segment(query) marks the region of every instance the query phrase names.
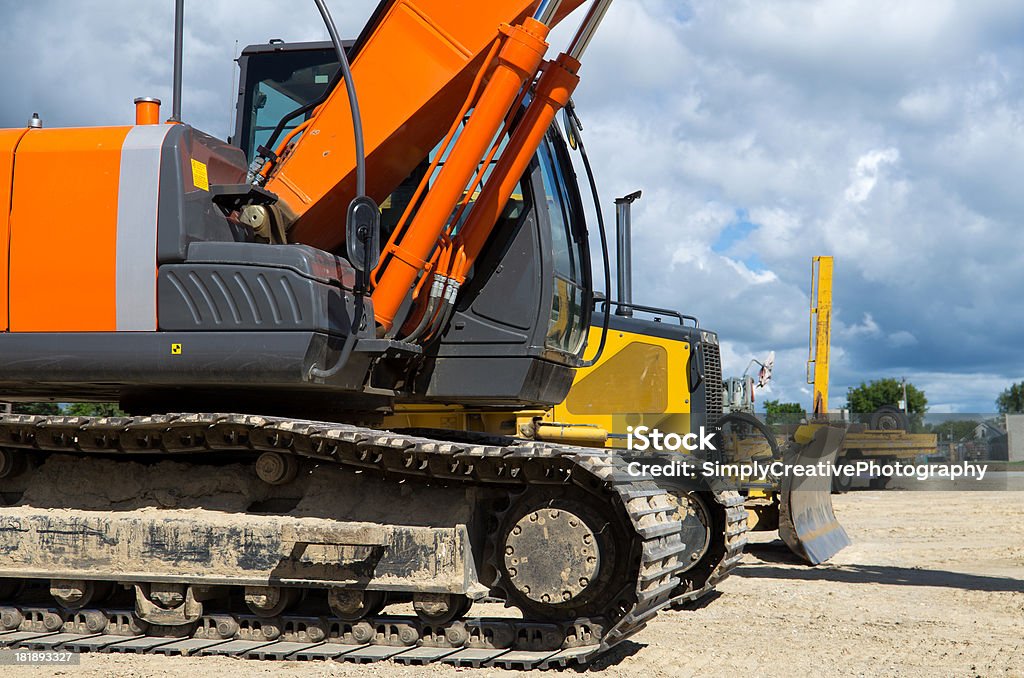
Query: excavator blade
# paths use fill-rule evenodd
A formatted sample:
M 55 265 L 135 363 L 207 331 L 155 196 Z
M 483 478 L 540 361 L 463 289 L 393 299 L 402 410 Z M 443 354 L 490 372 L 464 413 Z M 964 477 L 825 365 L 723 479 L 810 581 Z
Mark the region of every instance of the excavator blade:
M 831 496 L 831 474 L 822 474 L 799 477 L 794 474 L 786 474 L 782 480 L 780 494 L 779 534 L 791 551 L 813 566 L 826 561 L 851 543 L 847 533 L 837 520 L 834 513 Z M 783 457 L 786 464 L 807 467 L 820 464 L 830 465 L 834 463 L 845 435 L 845 428 L 829 425 L 818 427 L 809 443 L 804 444 L 794 443 L 785 450 Z

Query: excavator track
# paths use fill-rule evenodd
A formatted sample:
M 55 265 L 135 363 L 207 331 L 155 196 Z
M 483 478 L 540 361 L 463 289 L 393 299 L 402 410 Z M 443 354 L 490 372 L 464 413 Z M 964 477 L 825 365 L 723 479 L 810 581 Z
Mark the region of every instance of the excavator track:
M 333 659 L 363 663 L 386 660 L 409 664 L 440 662 L 462 666 L 540 669 L 586 664 L 642 629 L 658 612 L 680 598 L 683 545 L 672 499 L 656 484 L 631 478 L 617 455 L 592 449 L 509 439 L 502 445 L 444 441 L 350 425 L 232 414 L 174 414 L 143 417 L 94 418 L 9 415 L 0 418 L 0 449 L 71 455 L 138 458 L 168 455 L 256 457 L 267 450 L 355 472 L 374 472 L 394 482 L 518 488 L 537 485 L 580 487 L 615 507 L 622 530 L 629 530 L 628 576 L 614 583 L 615 603 L 598 615 L 568 619 L 528 618 L 470 618 L 429 625 L 416 616 L 372 615 L 351 622 L 330 615 L 284 614 L 269 618 L 207 607 L 194 624 L 169 630 L 140 620 L 131 610 L 108 608 L 69 610 L 41 598 L 38 582 L 0 601 L 0 646 L 32 649 L 184 655 L 228 655 L 252 658 L 294 660 Z M 731 556 L 722 560 L 706 583 L 711 587 L 735 565 Z M 0 505 L 0 520 L 11 521 Z M 735 538 L 727 552 L 742 545 Z M 103 579 L 118 580 L 113 572 Z
M 672 603 L 673 608 L 684 609 L 698 603 L 716 589 L 717 585 L 730 576 L 731 572 L 740 564 L 748 538 L 749 527 L 743 498 L 736 490 L 719 490 L 704 492 L 715 503 L 711 510 L 716 514 L 714 531 L 711 544 L 707 552 L 697 565 L 680 575 L 682 581 Z
M 687 609 L 716 590 L 717 585 L 728 577 L 740 563 L 748 540 L 749 524 L 743 496 L 733 489 L 731 483 L 723 479 L 710 479 L 705 481 L 709 488 L 700 492 L 711 522 L 711 543 L 707 551 L 696 564 L 688 565 L 678 574 L 680 582 L 673 594 L 671 605 L 673 609 Z M 446 440 L 468 443 L 498 445 L 513 439 L 485 433 L 466 431 L 449 431 L 425 428 L 410 428 L 402 431 L 411 435 L 430 437 L 442 437 Z M 681 492 L 678 488 L 666 487 L 679 505 Z M 544 444 L 519 441 L 523 444 Z

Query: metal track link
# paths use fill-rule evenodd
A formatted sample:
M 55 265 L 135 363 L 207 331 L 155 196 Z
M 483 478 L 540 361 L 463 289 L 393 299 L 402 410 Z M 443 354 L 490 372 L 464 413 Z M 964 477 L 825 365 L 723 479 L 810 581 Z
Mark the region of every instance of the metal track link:
M 484 443 L 447 441 L 342 424 L 231 414 L 174 414 L 143 417 L 84 418 L 11 415 L 0 417 L 0 447 L 84 455 L 97 453 L 134 455 L 276 451 L 356 470 L 372 469 L 398 481 L 518 486 L 572 483 L 616 505 L 633 538 L 631 581 L 622 583 L 622 593 L 603 619 L 580 619 L 557 623 L 502 619 L 469 619 L 429 628 L 414 617 L 374 617 L 352 624 L 337 619 L 283 616 L 270 621 L 236 614 L 207 614 L 189 638 L 148 635 L 144 624 L 135 624 L 130 612 L 111 610 L 65 611 L 13 603 L 0 609 L 0 646 L 94 651 L 198 655 L 219 654 L 252 658 L 297 660 L 334 659 L 364 663 L 389 659 L 410 664 L 441 662 L 463 666 L 500 666 L 519 669 L 540 669 L 586 664 L 640 630 L 660 610 L 675 601 L 683 548 L 671 498 L 653 482 L 625 480 L 625 461 L 605 451 L 512 439 L 491 439 Z
M 672 602 L 672 608 L 683 609 L 692 605 L 711 593 L 740 563 L 748 540 L 749 524 L 743 496 L 733 490 L 717 490 L 712 493 L 717 504 L 724 509 L 725 515 L 724 538 L 716 563 L 702 585 L 678 595 Z

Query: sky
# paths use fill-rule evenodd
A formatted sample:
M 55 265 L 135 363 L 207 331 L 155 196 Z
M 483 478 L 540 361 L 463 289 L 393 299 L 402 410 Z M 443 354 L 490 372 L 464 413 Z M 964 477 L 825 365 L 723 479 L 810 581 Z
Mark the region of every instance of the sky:
M 989 0 L 819 0 L 618 0 L 586 54 L 575 99 L 609 222 L 614 222 L 613 199 L 641 188 L 645 195 L 634 207 L 634 301 L 690 313 L 720 334 L 726 375 L 740 375 L 751 359 L 776 351 L 776 372 L 765 398 L 810 404 L 806 373 L 811 256 L 835 256 L 831 405 L 841 405 L 849 386 L 880 377 L 905 378 L 925 391 L 933 412 L 991 412 L 998 392 L 1024 377 L 1024 251 L 1020 229 L 1024 207 L 1024 87 L 1024 2 Z M 0 5 L 0 127 L 20 127 L 37 111 L 47 126 L 129 124 L 136 96 L 156 96 L 170 103 L 173 1 L 38 0 Z M 236 47 L 280 37 L 288 42 L 326 38 L 313 1 L 187 0 L 183 111 L 186 122 L 217 136 L 227 136 L 233 103 Z M 343 36 L 355 37 L 377 3 L 373 0 L 328 0 Z M 579 15 L 552 35 L 552 54 L 565 45 Z

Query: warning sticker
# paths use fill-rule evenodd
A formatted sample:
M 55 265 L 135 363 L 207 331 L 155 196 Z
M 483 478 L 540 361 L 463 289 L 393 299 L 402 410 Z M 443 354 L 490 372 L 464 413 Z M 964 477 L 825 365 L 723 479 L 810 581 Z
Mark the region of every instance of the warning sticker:
M 191 163 L 193 183 L 196 188 L 206 191 L 209 191 L 209 185 L 207 165 L 192 158 Z

